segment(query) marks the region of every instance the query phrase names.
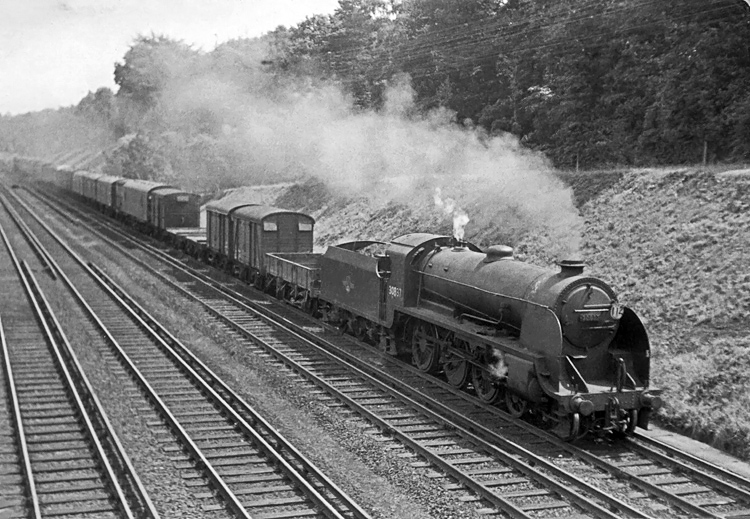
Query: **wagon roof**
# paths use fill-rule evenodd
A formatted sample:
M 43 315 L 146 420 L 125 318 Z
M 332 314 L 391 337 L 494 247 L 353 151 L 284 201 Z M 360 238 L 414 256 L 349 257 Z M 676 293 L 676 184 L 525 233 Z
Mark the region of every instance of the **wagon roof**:
M 274 215 L 287 214 L 297 215 L 313 221 L 314 224 L 314 219 L 310 216 L 304 213 L 296 211 L 283 209 L 265 205 L 254 205 L 250 206 L 244 207 L 235 211 L 234 215 L 237 218 L 258 222 L 262 221 L 266 218 Z
M 154 196 L 161 197 L 172 195 L 181 195 L 188 194 L 186 195 L 196 196 L 181 189 L 170 187 L 163 187 L 154 192 Z
M 86 178 L 91 179 L 96 179 L 102 176 L 102 174 L 100 173 L 95 173 L 84 170 L 79 170 L 74 173 L 74 176 Z
M 256 203 L 251 203 L 246 201 L 221 199 L 219 200 L 212 201 L 206 204 L 206 210 L 226 215 L 240 208 L 248 206 L 257 205 Z
M 97 182 L 106 183 L 112 184 L 123 179 L 120 177 L 109 175 L 101 175 L 96 178 Z
M 167 188 L 172 187 L 166 184 L 151 181 L 136 179 L 128 179 L 121 185 L 125 188 L 148 193 L 156 189 L 163 188 Z

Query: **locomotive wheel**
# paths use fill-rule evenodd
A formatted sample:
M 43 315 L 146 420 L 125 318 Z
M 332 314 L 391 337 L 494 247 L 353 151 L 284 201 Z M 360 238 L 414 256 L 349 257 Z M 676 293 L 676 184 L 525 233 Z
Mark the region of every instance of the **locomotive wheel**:
M 515 418 L 520 418 L 527 412 L 528 408 L 527 401 L 521 397 L 509 391 L 504 395 L 506 396 L 505 401 L 508 412 Z
M 452 355 L 447 358 L 443 364 L 443 368 L 448 382 L 453 386 L 458 388 L 462 388 L 468 384 L 470 373 L 471 375 L 471 366 L 467 361 L 454 355 Z
M 414 328 L 412 338 L 412 355 L 414 364 L 423 372 L 434 374 L 438 372 L 440 354 L 437 339 L 436 332 L 433 326 L 424 323 L 420 323 Z
M 446 351 L 443 358 L 443 368 L 447 381 L 453 386 L 459 388 L 465 387 L 468 383 L 471 375 L 472 367 L 466 359 L 454 353 Z M 466 342 L 459 339 L 454 339 L 454 347 L 459 348 L 465 351 L 469 345 Z
M 471 371 L 472 373 L 472 381 L 477 397 L 484 402 L 489 403 L 493 403 L 497 401 L 501 395 L 502 389 L 485 370 L 478 366 L 473 366 Z

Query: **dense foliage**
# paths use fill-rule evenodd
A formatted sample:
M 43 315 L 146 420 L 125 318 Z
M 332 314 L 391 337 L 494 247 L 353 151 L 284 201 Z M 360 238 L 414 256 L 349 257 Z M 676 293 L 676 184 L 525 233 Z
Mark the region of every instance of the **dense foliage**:
M 281 27 L 259 39 L 230 41 L 207 53 L 162 36 L 139 36 L 114 70 L 117 93 L 105 88 L 89 94 L 76 107 L 0 119 L 0 150 L 59 158 L 76 147 L 113 145 L 121 136 L 140 148 L 109 156 L 110 167 L 130 175 L 128 164 L 146 163 L 167 169 L 158 174 L 180 174 L 192 168 L 192 177 L 211 178 L 215 189 L 238 182 L 250 157 L 232 142 L 232 130 L 247 123 L 244 118 L 254 105 L 240 95 L 262 92 L 266 99 L 273 99 L 281 83 L 286 93 L 291 80 L 306 85 L 337 84 L 351 96 L 351 104 L 361 111 L 385 109 L 389 86 L 406 80 L 412 87 L 415 101 L 410 114 L 446 108 L 457 124 L 492 134 L 514 134 L 526 147 L 543 152 L 561 168 L 712 162 L 745 161 L 750 157 L 750 27 L 749 3 L 743 0 L 603 0 L 341 0 L 334 14 L 313 16 L 290 28 Z M 148 159 L 133 156 L 150 152 Z
M 445 106 L 457 112 L 459 122 L 468 119 L 491 132 L 512 132 L 528 146 L 546 151 L 558 166 L 623 164 L 696 163 L 703 159 L 704 147 L 709 161 L 747 159 L 750 155 L 750 95 L 744 85 L 750 84 L 750 20 L 746 2 L 734 0 L 673 0 L 654 2 L 639 0 L 560 0 L 408 0 L 400 3 L 389 0 L 341 0 L 341 8 L 332 16 L 311 18 L 288 31 L 291 39 L 286 56 L 289 64 L 315 60 L 330 74 L 345 83 L 363 107 L 382 104 L 383 84 L 400 72 L 410 76 L 422 107 Z

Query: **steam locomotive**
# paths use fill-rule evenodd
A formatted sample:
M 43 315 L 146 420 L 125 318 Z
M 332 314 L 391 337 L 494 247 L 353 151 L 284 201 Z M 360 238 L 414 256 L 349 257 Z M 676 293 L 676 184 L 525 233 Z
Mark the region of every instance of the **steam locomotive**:
M 493 246 L 486 251 L 447 236 L 417 233 L 399 237 L 387 243 L 363 241 L 331 246 L 314 262 L 307 253 L 304 262 L 295 261 L 294 254 L 269 254 L 269 277 L 276 285 L 277 293 L 291 302 L 302 303 L 325 320 L 341 324 L 361 339 L 372 341 L 394 355 L 411 355 L 412 361 L 423 372 L 443 375 L 452 386 L 473 389 L 478 398 L 490 404 L 503 399 L 510 413 L 518 417 L 530 413 L 544 420 L 561 438 L 572 439 L 589 432 L 631 434 L 636 426 L 647 428 L 651 413 L 661 406 L 660 391 L 649 387 L 650 349 L 646 330 L 634 311 L 619 304 L 612 289 L 601 280 L 584 275 L 581 261 L 564 260 L 555 273 L 514 259 L 511 247 Z M 320 271 L 301 292 L 290 274 L 301 264 Z
M 408 357 L 421 371 L 444 377 L 451 385 L 474 392 L 485 403 L 503 402 L 513 416 L 534 415 L 564 439 L 574 439 L 588 433 L 631 434 L 636 427 L 647 428 L 651 415 L 662 404 L 660 390 L 649 387 L 650 347 L 646 330 L 634 311 L 621 305 L 611 287 L 601 280 L 585 275 L 583 262 L 565 259 L 554 272 L 515 260 L 511 247 L 493 246 L 484 251 L 472 244 L 446 236 L 423 233 L 406 234 L 389 242 L 355 241 L 328 247 L 325 253 L 312 253 L 314 219 L 302 213 L 249 203 L 222 201 L 206 204 L 208 231 L 179 224 L 197 225 L 197 197 L 162 184 L 139 182 L 52 167 L 46 176 L 60 189 L 166 239 L 179 248 L 335 325 L 391 354 Z

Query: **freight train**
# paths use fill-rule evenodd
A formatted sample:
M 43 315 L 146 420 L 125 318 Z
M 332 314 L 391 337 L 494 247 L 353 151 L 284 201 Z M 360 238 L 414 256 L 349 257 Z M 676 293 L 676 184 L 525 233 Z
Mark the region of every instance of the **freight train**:
M 17 160 L 16 169 L 39 172 L 62 190 L 173 244 L 193 256 L 222 269 L 396 356 L 407 357 L 421 371 L 443 377 L 450 385 L 473 392 L 485 403 L 504 402 L 509 412 L 517 417 L 532 415 L 565 439 L 575 439 L 587 434 L 632 434 L 636 427 L 647 428 L 652 414 L 661 404 L 660 390 L 650 387 L 650 344 L 645 328 L 633 310 L 620 304 L 608 283 L 584 273 L 584 264 L 576 260 L 562 260 L 556 270 L 546 270 L 514 259 L 512 247 L 496 245 L 485 250 L 453 237 L 426 233 L 407 234 L 387 242 L 364 240 L 329 246 L 324 253 L 313 253 L 313 218 L 303 213 L 239 201 L 219 200 L 206 204 L 206 230 L 199 228 L 200 197 L 165 184 L 94 174 L 51 165 L 41 166 Z

